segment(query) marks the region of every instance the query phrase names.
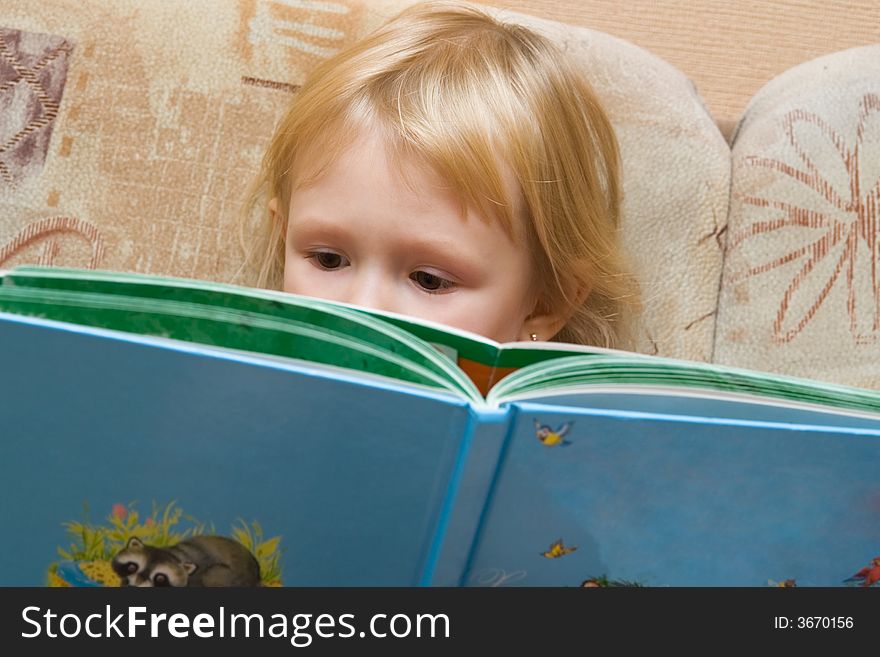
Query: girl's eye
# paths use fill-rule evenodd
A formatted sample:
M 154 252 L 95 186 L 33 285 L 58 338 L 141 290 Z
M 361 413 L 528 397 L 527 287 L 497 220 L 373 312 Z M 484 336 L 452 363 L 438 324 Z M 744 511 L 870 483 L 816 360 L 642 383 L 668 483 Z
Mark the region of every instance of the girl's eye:
M 349 264 L 345 257 L 337 253 L 324 251 L 317 251 L 306 254 L 306 258 L 314 261 L 317 267 L 326 270 L 334 270 L 342 268 Z
M 456 284 L 451 281 L 430 273 L 421 270 L 411 273 L 410 278 L 424 291 L 431 294 L 436 294 L 443 293 L 453 288 Z

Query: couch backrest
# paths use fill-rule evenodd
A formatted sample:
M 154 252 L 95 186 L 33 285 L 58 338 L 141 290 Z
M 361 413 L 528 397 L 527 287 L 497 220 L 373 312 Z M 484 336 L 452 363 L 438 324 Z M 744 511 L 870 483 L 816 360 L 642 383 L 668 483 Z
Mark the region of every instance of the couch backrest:
M 880 49 L 879 45 L 846 50 L 803 64 L 777 77 L 754 97 L 734 135 L 732 154 L 732 190 L 714 359 L 719 362 L 880 389 Z
M 257 167 L 273 127 L 308 71 L 329 55 L 378 26 L 412 0 L 338 0 L 316 3 L 287 0 L 252 0 L 233 3 L 197 3 L 163 0 L 5 1 L 0 16 L 0 268 L 28 262 L 110 269 L 249 283 L 248 277 L 236 278 L 243 256 L 237 235 L 242 196 Z M 788 261 L 774 273 L 747 273 L 779 257 L 774 232 L 750 227 L 784 210 L 752 201 L 783 168 L 755 164 L 761 158 L 783 158 L 789 167 L 805 167 L 787 132 L 811 125 L 818 144 L 842 139 L 850 150 L 861 148 L 862 176 L 872 176 L 865 152 L 878 148 L 871 88 L 880 93 L 871 50 L 853 60 L 868 71 L 831 133 L 820 124 L 792 119 L 794 109 L 822 113 L 770 88 L 758 96 L 738 134 L 732 154 L 689 80 L 673 67 L 640 48 L 602 33 L 521 15 L 501 14 L 550 35 L 584 68 L 606 106 L 617 131 L 623 156 L 624 190 L 623 238 L 643 289 L 646 310 L 638 349 L 647 353 L 706 361 L 713 360 L 822 378 L 827 374 L 811 365 L 819 344 L 828 339 L 838 346 L 823 364 L 832 380 L 880 386 L 880 376 L 865 372 L 865 362 L 878 356 L 876 278 L 859 278 L 854 316 L 844 309 L 850 298 L 846 272 L 877 265 L 876 239 L 847 237 L 858 263 L 845 260 L 825 297 L 843 295 L 825 322 L 807 299 L 777 322 L 773 314 L 787 295 L 785 284 L 806 264 Z M 823 64 L 817 64 L 791 89 L 815 89 Z M 841 82 L 815 100 L 833 104 L 849 83 Z M 818 183 L 790 189 L 797 199 L 815 192 Z M 861 198 L 866 209 L 873 202 L 868 179 Z M 810 329 L 789 335 L 809 315 Z M 733 161 L 734 206 L 728 222 Z M 802 247 L 786 243 L 780 249 L 806 254 Z M 832 181 L 845 197 L 847 178 Z M 874 236 L 875 224 L 858 224 Z M 725 249 L 731 251 L 723 280 Z M 822 267 L 844 256 L 825 257 Z M 817 277 L 807 285 L 825 289 Z M 779 182 L 777 201 L 787 193 Z

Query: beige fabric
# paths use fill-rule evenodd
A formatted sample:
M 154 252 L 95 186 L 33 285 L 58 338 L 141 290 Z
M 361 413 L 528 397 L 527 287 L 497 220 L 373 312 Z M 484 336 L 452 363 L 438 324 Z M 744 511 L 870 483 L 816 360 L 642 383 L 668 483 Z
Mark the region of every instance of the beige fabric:
M 854 47 L 880 43 L 880 4 L 875 0 L 691 0 L 480 0 L 489 4 L 604 32 L 638 45 L 675 66 L 693 80 L 725 135 L 741 116 L 750 99 L 771 79 L 793 67 L 815 58 Z
M 72 3 L 62 0 L 6 0 L 0 9 L 0 146 L 0 268 L 27 262 L 123 270 L 230 281 L 242 260 L 235 227 L 241 199 L 275 123 L 306 73 L 324 58 L 376 26 L 408 4 L 407 0 L 310 2 L 267 0 L 210 3 L 161 0 L 94 0 Z M 646 324 L 642 347 L 651 353 L 704 360 L 710 358 L 721 253 L 714 236 L 726 212 L 729 161 L 727 148 L 688 80 L 676 70 L 641 49 L 603 34 L 520 16 L 516 18 L 549 33 L 583 64 L 607 105 L 620 135 L 625 171 L 625 236 L 646 292 Z
M 243 259 L 235 230 L 240 201 L 274 126 L 308 69 L 409 4 L 409 0 L 307 2 L 296 0 L 243 0 L 227 3 L 192 3 L 176 0 L 63 1 L 8 0 L 0 8 L 0 268 L 28 262 L 125 270 L 229 281 Z M 583 65 L 607 107 L 620 137 L 624 166 L 624 237 L 647 299 L 642 351 L 879 387 L 878 360 L 877 208 L 880 159 L 880 46 L 843 52 L 790 70 L 756 95 L 735 138 L 732 182 L 730 152 L 687 78 L 650 53 L 605 34 L 529 17 L 507 15 L 551 36 Z
M 676 69 L 638 47 L 602 33 L 520 15 L 498 13 L 502 16 L 510 16 L 551 37 L 582 63 L 611 118 L 620 142 L 623 164 L 624 198 L 623 238 L 636 275 L 642 286 L 645 304 L 644 325 L 638 350 L 648 353 L 705 361 L 711 358 L 718 287 L 723 255 L 717 236 L 726 219 L 729 194 L 729 149 L 690 81 Z
M 14 93 L 13 111 L 0 114 L 0 133 L 5 150 L 0 160 L 10 168 L 28 159 L 24 140 L 14 143 L 21 125 L 16 115 L 26 104 L 42 106 L 40 85 L 28 81 L 29 70 L 39 77 L 40 62 L 59 58 L 48 44 L 40 46 L 40 33 L 63 40 L 69 53 L 60 107 L 43 131 L 52 132 L 42 169 L 30 165 L 13 181 L 4 180 L 0 198 L 0 267 L 29 261 L 226 280 L 241 260 L 232 228 L 244 182 L 253 174 L 271 128 L 290 96 L 289 80 L 298 80 L 304 67 L 317 60 L 321 49 L 336 45 L 334 35 L 311 39 L 306 52 L 286 44 L 291 37 L 275 36 L 272 13 L 266 3 L 201 3 L 152 1 L 78 2 L 19 0 L 2 4 L 0 27 L 7 28 L 2 85 L 5 102 Z M 342 34 L 352 34 L 359 23 L 356 12 L 349 12 L 341 22 L 335 15 L 309 18 L 290 11 L 289 20 L 333 20 Z M 11 49 L 16 37 L 10 30 L 25 34 L 18 42 L 32 45 L 29 53 Z
M 775 79 L 755 97 L 737 131 L 733 147 L 733 189 L 727 241 L 728 247 L 720 300 L 716 356 L 718 362 L 880 388 L 880 164 L 880 45 L 841 52 L 804 64 Z

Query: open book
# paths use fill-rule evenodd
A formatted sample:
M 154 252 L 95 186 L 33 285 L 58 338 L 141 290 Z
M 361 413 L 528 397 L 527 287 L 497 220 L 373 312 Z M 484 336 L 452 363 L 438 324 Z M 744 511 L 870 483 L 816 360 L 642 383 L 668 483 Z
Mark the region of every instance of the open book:
M 397 315 L 281 293 L 197 281 L 85 270 L 24 267 L 0 275 L 0 401 L 3 411 L 0 470 L 4 491 L 0 523 L 15 540 L 0 555 L 0 585 L 117 583 L 109 564 L 131 541 L 165 548 L 199 534 L 226 534 L 245 544 L 261 563 L 264 582 L 288 585 L 580 585 L 599 584 L 763 586 L 778 582 L 825 586 L 865 583 L 854 576 L 879 554 L 880 393 L 763 373 L 558 343 L 495 343 L 469 333 Z

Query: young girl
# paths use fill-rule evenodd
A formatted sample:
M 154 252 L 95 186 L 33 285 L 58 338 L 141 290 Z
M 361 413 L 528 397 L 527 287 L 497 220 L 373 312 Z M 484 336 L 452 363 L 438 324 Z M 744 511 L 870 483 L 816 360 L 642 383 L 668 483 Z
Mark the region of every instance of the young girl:
M 637 285 L 625 272 L 617 240 L 620 209 L 619 155 L 612 127 L 585 78 L 550 41 L 521 26 L 502 23 L 474 8 L 432 3 L 412 7 L 358 43 L 322 64 L 307 80 L 275 132 L 245 212 L 268 198 L 266 229 L 250 251 L 259 269 L 258 285 L 420 317 L 472 331 L 498 341 L 554 340 L 619 348 L 630 346 L 630 321 L 638 307 Z

